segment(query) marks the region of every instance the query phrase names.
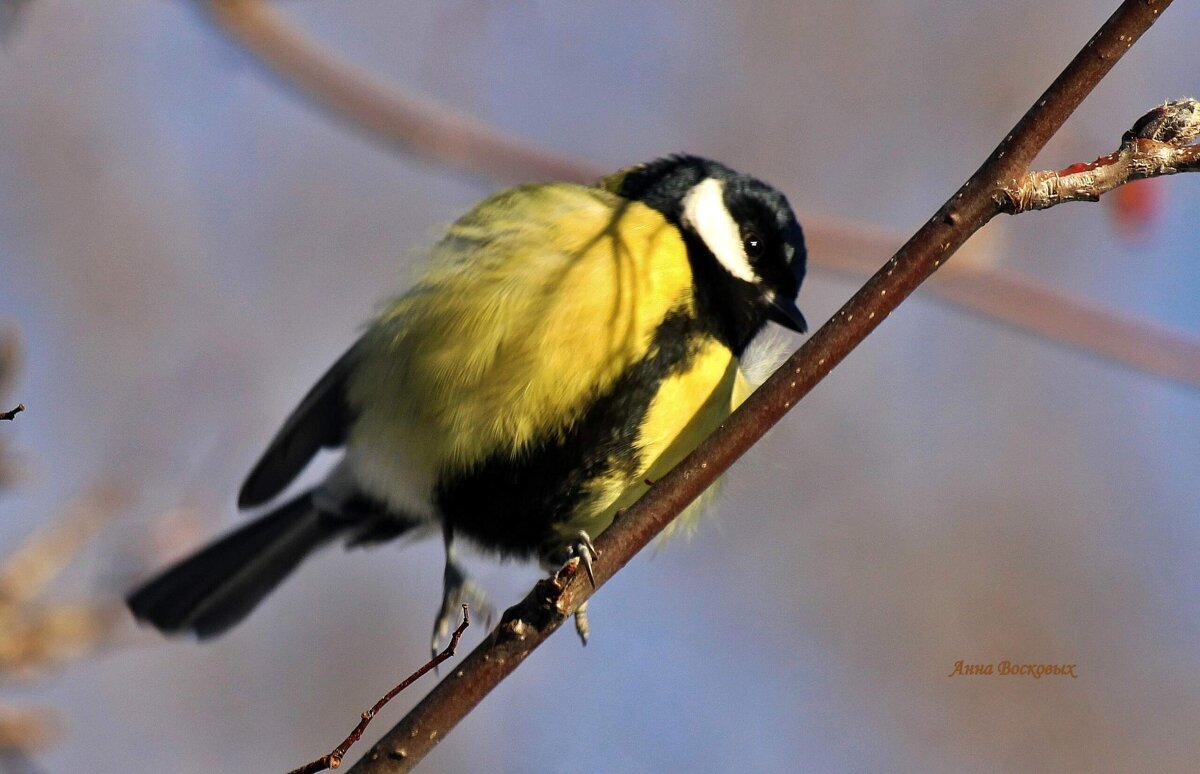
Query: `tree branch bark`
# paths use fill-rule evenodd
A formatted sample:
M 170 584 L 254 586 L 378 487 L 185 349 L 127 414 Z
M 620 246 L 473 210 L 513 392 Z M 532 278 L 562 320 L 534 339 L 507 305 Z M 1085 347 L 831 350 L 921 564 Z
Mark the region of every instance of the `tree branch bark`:
M 1011 214 L 1044 209 L 1072 201 L 1098 201 L 1101 195 L 1131 181 L 1197 170 L 1200 166 L 1200 146 L 1189 145 L 1200 133 L 1200 103 L 1193 99 L 1183 99 L 1164 103 L 1142 116 L 1124 136 L 1118 150 L 1089 164 L 1077 164 L 1063 170 L 1029 172 L 1001 188 L 995 198 L 1002 211 Z

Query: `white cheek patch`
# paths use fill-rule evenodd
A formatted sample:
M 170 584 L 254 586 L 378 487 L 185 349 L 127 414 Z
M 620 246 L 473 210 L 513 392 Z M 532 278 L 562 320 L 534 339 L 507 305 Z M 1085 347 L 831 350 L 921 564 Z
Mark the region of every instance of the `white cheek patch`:
M 744 249 L 739 227 L 724 204 L 724 182 L 715 178 L 707 178 L 690 189 L 682 203 L 682 219 L 695 230 L 715 257 L 731 275 L 748 282 L 756 283 L 760 280 L 754 273 Z

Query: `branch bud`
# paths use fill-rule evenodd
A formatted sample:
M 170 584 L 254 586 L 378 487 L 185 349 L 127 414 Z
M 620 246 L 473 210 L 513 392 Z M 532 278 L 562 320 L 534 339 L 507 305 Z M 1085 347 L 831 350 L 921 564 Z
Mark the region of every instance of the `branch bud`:
M 1186 98 L 1173 101 L 1168 101 L 1145 114 L 1136 122 L 1126 135 L 1126 139 L 1145 139 L 1163 143 L 1175 147 L 1184 147 L 1200 136 L 1200 100 Z

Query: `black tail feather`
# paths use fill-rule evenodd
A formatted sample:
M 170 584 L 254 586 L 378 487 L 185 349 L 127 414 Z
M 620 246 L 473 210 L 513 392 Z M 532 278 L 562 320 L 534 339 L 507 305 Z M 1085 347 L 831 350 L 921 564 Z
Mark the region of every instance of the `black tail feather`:
M 127 601 L 135 617 L 167 633 L 191 632 L 201 638 L 218 635 L 239 622 L 313 551 L 329 542 L 348 526 L 344 521 L 322 518 L 314 506 L 311 491 L 302 495 L 219 540 L 165 571 L 130 594 Z

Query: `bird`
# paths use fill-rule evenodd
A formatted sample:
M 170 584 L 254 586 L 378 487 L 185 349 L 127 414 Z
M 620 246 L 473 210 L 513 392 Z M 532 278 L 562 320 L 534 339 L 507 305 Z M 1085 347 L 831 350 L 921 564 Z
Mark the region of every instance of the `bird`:
M 134 617 L 166 633 L 211 638 L 239 623 L 311 553 L 338 540 L 352 547 L 441 533 L 445 550 L 442 602 L 434 627 L 434 651 L 462 604 L 487 606 L 483 593 L 463 568 L 456 549 L 462 540 L 504 559 L 539 561 L 550 568 L 578 556 L 590 573 L 596 556 L 592 540 L 727 417 L 753 389 L 740 368 L 748 345 L 772 322 L 802 334 L 808 327 L 796 303 L 808 261 L 802 229 L 785 195 L 760 180 L 698 155 L 674 154 L 623 169 L 592 184 L 546 183 L 521 185 L 490 195 L 453 223 L 429 251 L 428 266 L 410 289 L 391 299 L 285 420 L 238 492 L 239 509 L 270 508 L 262 515 L 158 574 L 126 598 Z M 321 449 L 340 449 L 343 454 L 321 483 L 289 498 L 281 497 Z M 586 645 L 586 607 L 575 622 Z

